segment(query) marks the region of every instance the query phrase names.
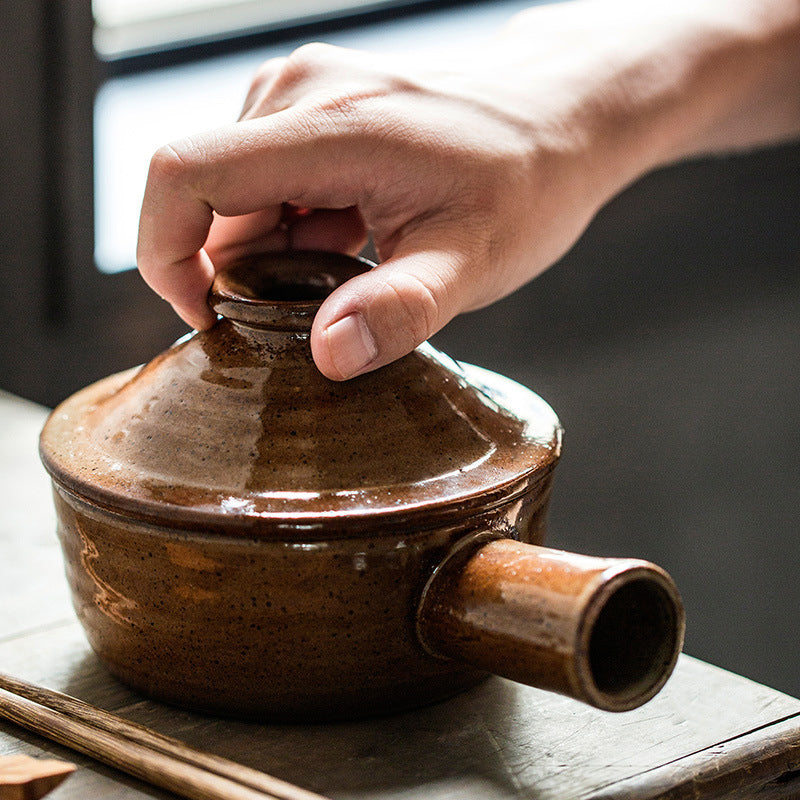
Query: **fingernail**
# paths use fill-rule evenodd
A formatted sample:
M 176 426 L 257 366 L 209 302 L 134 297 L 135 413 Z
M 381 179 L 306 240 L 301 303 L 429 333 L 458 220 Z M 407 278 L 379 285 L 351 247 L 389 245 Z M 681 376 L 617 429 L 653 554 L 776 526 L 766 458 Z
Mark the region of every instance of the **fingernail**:
M 352 313 L 327 327 L 326 332 L 330 356 L 336 369 L 344 379 L 354 376 L 360 372 L 376 359 L 378 350 L 373 337 L 361 313 Z

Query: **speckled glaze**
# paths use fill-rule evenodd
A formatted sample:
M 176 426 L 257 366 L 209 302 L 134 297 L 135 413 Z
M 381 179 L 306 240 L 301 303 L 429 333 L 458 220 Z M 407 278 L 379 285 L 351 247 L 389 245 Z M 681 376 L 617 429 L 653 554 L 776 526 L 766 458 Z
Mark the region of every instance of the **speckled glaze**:
M 238 264 L 217 279 L 209 301 L 222 318 L 211 330 L 186 337 L 143 368 L 111 376 L 71 396 L 54 411 L 41 434 L 41 456 L 53 479 L 59 533 L 75 607 L 92 646 L 115 675 L 145 693 L 174 703 L 227 714 L 276 719 L 327 719 L 383 713 L 439 699 L 473 684 L 490 670 L 522 679 L 534 648 L 519 656 L 520 641 L 499 649 L 490 624 L 468 634 L 497 652 L 490 658 L 460 654 L 440 641 L 474 613 L 461 604 L 445 610 L 441 592 L 462 572 L 463 562 L 450 556 L 468 543 L 471 557 L 496 538 L 541 544 L 554 467 L 560 454 L 561 428 L 553 411 L 531 391 L 493 373 L 453 362 L 427 345 L 379 371 L 340 384 L 318 373 L 310 356 L 309 333 L 315 311 L 330 290 L 371 265 L 345 256 L 310 252 L 264 256 Z M 659 608 L 672 608 L 669 654 L 659 651 L 656 660 L 675 663 L 682 623 L 667 577 Z M 574 658 L 546 686 L 604 705 L 574 683 Z M 578 592 L 572 615 L 585 619 L 591 604 Z M 597 595 L 596 564 L 582 573 Z M 647 689 L 666 679 L 672 664 L 665 663 Z M 493 583 L 484 594 L 508 606 Z M 490 573 L 477 571 L 482 586 Z

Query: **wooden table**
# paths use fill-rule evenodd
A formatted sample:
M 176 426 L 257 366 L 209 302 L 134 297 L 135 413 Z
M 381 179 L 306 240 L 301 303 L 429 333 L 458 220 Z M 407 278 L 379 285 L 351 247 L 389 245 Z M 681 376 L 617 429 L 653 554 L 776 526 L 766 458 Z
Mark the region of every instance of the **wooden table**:
M 144 699 L 110 678 L 91 651 L 72 612 L 55 535 L 48 480 L 37 459 L 37 438 L 46 410 L 0 392 L 0 670 L 64 691 L 185 741 L 337 799 L 424 800 L 557 800 L 632 798 L 800 798 L 800 701 L 684 655 L 673 677 L 658 697 L 642 708 L 618 716 L 597 711 L 567 699 L 494 678 L 470 692 L 438 705 L 380 720 L 317 726 L 267 725 L 223 720 L 191 713 Z M 62 758 L 78 764 L 80 769 L 50 795 L 55 799 L 106 800 L 170 796 L 0 720 L 0 754 L 24 754 Z

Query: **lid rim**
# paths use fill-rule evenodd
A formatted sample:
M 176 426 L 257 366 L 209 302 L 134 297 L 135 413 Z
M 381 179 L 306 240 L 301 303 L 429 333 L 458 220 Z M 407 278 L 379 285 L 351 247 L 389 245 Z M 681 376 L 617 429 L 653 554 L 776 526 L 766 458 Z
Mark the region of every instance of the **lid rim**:
M 312 530 L 324 531 L 327 538 L 347 538 L 350 531 L 354 537 L 367 525 L 376 536 L 382 532 L 374 526 L 385 525 L 388 535 L 400 527 L 412 527 L 416 531 L 464 520 L 514 501 L 547 481 L 558 462 L 557 455 L 549 463 L 530 468 L 527 472 L 493 487 L 450 498 L 426 500 L 394 508 L 363 508 L 322 512 L 293 512 L 235 513 L 211 507 L 187 507 L 170 504 L 148 503 L 93 486 L 90 492 L 79 491 L 79 481 L 68 482 L 42 455 L 42 459 L 55 487 L 82 502 L 110 514 L 156 527 L 192 531 L 203 529 L 233 538 L 246 534 L 259 539 L 279 530 L 286 541 L 296 537 L 286 537 L 287 531 L 296 530 L 298 539 L 306 538 Z M 421 518 L 425 518 L 425 524 L 418 524 Z

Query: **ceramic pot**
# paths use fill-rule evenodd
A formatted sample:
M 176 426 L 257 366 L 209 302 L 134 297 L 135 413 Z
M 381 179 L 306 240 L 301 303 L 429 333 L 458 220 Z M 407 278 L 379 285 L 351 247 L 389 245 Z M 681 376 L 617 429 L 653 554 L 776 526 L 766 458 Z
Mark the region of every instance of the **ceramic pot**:
M 505 377 L 451 360 L 428 345 L 378 371 L 338 384 L 320 375 L 310 358 L 310 325 L 324 295 L 371 264 L 341 255 L 299 251 L 244 260 L 217 277 L 209 301 L 222 318 L 211 330 L 187 336 L 146 366 L 106 378 L 68 398 L 52 413 L 41 435 L 41 455 L 53 481 L 58 527 L 74 603 L 91 645 L 113 674 L 141 692 L 169 702 L 225 714 L 277 719 L 328 719 L 377 714 L 426 703 L 467 688 L 491 673 L 570 695 L 601 708 L 621 711 L 644 703 L 664 685 L 682 644 L 683 613 L 678 593 L 664 570 L 643 561 L 590 558 L 544 548 L 545 518 L 563 434 L 556 415 L 540 397 Z

